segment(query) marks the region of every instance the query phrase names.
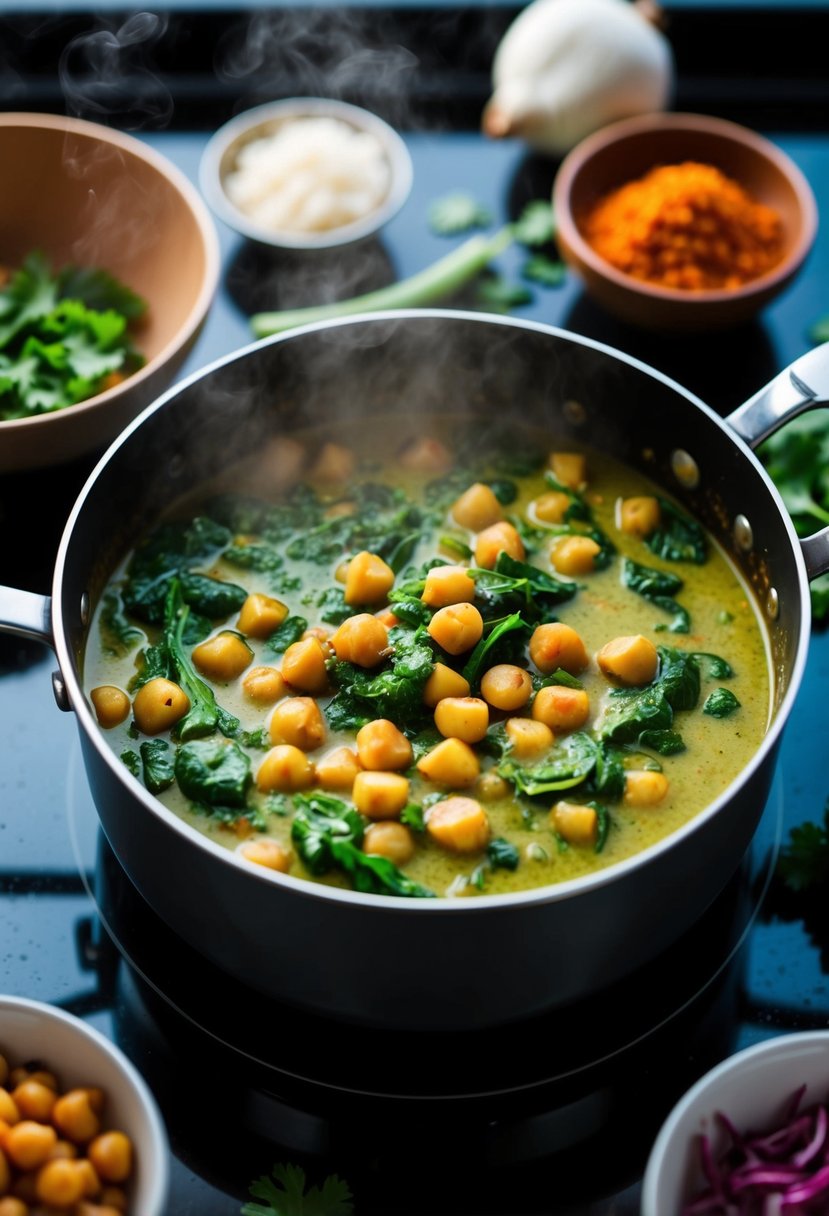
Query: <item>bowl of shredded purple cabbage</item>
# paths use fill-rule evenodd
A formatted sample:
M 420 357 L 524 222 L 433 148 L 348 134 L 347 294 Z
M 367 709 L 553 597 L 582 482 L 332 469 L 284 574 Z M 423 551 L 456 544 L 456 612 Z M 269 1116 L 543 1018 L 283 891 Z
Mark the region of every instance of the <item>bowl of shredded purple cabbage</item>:
M 829 1213 L 829 1030 L 785 1035 L 758 1043 L 728 1058 L 702 1077 L 681 1099 L 665 1121 L 649 1157 L 642 1188 L 641 1216 L 811 1216 Z

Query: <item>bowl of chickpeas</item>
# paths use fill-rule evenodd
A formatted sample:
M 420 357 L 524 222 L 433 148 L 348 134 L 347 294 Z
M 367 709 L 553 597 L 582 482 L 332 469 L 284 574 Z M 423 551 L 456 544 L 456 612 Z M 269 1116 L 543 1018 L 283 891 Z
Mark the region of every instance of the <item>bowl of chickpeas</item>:
M 162 1216 L 168 1189 L 168 1144 L 163 1122 L 149 1088 L 123 1053 L 90 1025 L 55 1007 L 21 997 L 0 996 L 0 1216 L 28 1216 L 41 1210 L 75 1216 Z

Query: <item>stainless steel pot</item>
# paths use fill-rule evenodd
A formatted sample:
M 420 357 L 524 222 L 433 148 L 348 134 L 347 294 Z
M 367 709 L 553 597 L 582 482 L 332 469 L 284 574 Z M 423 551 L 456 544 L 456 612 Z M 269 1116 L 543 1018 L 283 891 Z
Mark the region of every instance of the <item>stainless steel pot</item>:
M 325 1014 L 374 1025 L 450 1030 L 504 1023 L 593 994 L 667 948 L 697 919 L 731 877 L 750 841 L 766 799 L 780 737 L 802 677 L 810 630 L 808 580 L 829 568 L 829 529 L 800 543 L 777 492 L 750 449 L 794 414 L 829 400 L 829 347 L 810 352 L 724 421 L 686 390 L 639 362 L 591 341 L 541 325 L 455 312 L 421 311 L 367 316 L 290 332 L 223 359 L 166 394 L 121 435 L 94 470 L 71 513 L 59 550 L 51 599 L 0 588 L 0 629 L 39 638 L 55 646 L 60 670 L 54 681 L 59 703 L 77 714 L 87 774 L 104 831 L 132 881 L 172 930 L 229 973 L 268 995 Z M 633 858 L 580 880 L 508 896 L 409 901 L 333 889 L 248 866 L 167 811 L 124 767 L 104 740 L 82 691 L 82 658 L 89 613 L 114 565 L 167 504 L 270 434 L 356 412 L 369 425 L 378 415 L 399 414 L 404 429 L 418 412 L 473 413 L 486 420 L 507 415 L 546 428 L 551 436 L 604 448 L 663 484 L 703 521 L 728 551 L 755 590 L 770 636 L 774 686 L 772 723 L 753 760 L 717 800 L 682 829 Z

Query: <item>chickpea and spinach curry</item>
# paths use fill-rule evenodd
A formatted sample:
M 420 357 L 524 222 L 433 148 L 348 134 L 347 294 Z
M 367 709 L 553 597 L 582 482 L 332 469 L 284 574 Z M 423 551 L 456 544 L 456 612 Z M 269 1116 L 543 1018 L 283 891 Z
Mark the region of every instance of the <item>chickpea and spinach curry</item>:
M 98 720 L 124 765 L 174 812 L 251 864 L 365 892 L 411 897 L 509 892 L 575 878 L 630 856 L 681 826 L 719 794 L 750 760 L 766 729 L 770 697 L 766 645 L 752 599 L 733 567 L 700 525 L 641 475 L 600 453 L 546 449 L 538 435 L 489 443 L 437 422 L 430 435 L 412 439 L 384 461 L 379 440 L 277 436 L 252 469 L 240 469 L 170 515 L 140 543 L 115 574 L 99 603 L 86 659 L 86 687 Z

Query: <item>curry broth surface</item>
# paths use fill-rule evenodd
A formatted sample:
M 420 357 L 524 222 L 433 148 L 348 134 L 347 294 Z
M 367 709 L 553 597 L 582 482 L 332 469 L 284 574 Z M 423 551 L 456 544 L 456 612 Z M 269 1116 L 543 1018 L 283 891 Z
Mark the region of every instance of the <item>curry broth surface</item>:
M 770 700 L 767 644 L 751 594 L 721 549 L 712 540 L 705 565 L 661 560 L 640 539 L 621 532 L 615 521 L 617 500 L 636 495 L 667 495 L 638 473 L 603 454 L 588 450 L 588 485 L 585 493 L 595 524 L 610 537 L 618 552 L 607 568 L 577 578 L 578 595 L 557 607 L 555 616 L 580 632 L 592 661 L 579 678 L 590 698 L 591 713 L 584 730 L 590 733 L 612 688 L 596 666 L 595 654 L 611 638 L 640 633 L 657 645 L 723 656 L 734 670 L 731 680 L 712 680 L 702 664 L 700 697 L 696 710 L 676 713 L 674 723 L 687 747 L 679 755 L 653 756 L 669 779 L 669 793 L 659 805 L 633 808 L 620 801 L 608 804 L 611 824 L 602 850 L 563 844 L 550 825 L 547 814 L 557 798 L 584 801 L 578 790 L 553 793 L 529 801 L 511 796 L 484 803 L 493 837 L 505 837 L 521 852 L 518 869 L 487 868 L 483 889 L 487 894 L 511 892 L 576 878 L 626 859 L 679 828 L 721 793 L 751 759 L 767 728 Z M 334 571 L 343 558 L 323 564 L 285 559 L 285 569 L 301 578 L 301 590 L 277 595 L 269 586 L 268 575 L 220 561 L 196 570 L 278 598 L 312 626 L 320 623 L 308 598 L 337 585 Z M 401 869 L 438 895 L 475 895 L 483 854 L 461 855 L 448 852 L 420 832 L 415 856 Z M 85 690 L 109 683 L 127 690 L 136 675 L 143 646 L 156 640 L 160 631 L 142 625 L 146 638 L 126 654 L 113 654 L 101 621 L 103 599 L 97 608 L 85 657 Z M 644 565 L 681 576 L 685 584 L 675 597 L 690 614 L 691 632 L 684 634 L 665 631 L 671 617 L 621 584 L 621 562 L 627 556 Z M 352 480 L 394 484 L 417 501 L 434 474 L 410 474 L 394 459 L 384 459 L 382 436 L 338 430 L 336 440 L 362 453 Z M 214 492 L 261 493 L 263 477 L 247 462 L 178 506 L 168 518 L 189 519 Z M 175 785 L 159 795 L 161 801 L 199 831 L 232 851 L 241 845 L 237 832 L 195 810 Z M 239 718 L 245 731 L 266 726 L 272 707 L 253 704 L 241 690 L 244 674 L 230 684 L 212 684 L 219 704 Z M 462 532 L 447 514 L 434 536 L 419 545 L 395 584 L 405 581 L 426 560 L 440 555 L 453 564 L 459 560 L 438 548 L 437 533 Z M 505 517 L 525 516 L 531 501 L 550 489 L 542 470 L 517 479 L 518 498 L 503 509 Z M 719 720 L 700 711 L 706 696 L 721 685 L 734 691 L 741 708 Z M 127 721 L 103 733 L 117 755 L 136 750 L 141 739 Z M 265 835 L 291 846 L 291 814 L 269 814 Z M 280 664 L 264 641 L 247 637 L 254 654 L 250 666 Z M 439 788 L 411 769 L 411 800 L 416 803 Z M 328 731 L 325 743 L 311 758 L 354 741 L 354 733 Z M 552 574 L 548 543 L 525 559 Z M 451 449 L 451 426 L 434 419 L 426 433 L 441 436 Z M 307 479 L 314 488 L 337 499 L 347 498 L 347 490 Z M 236 613 L 213 626 L 213 635 L 235 627 Z M 348 887 L 349 882 L 334 870 L 319 881 Z M 290 873 L 312 878 L 295 852 Z M 255 774 L 265 751 L 247 748 Z M 311 451 L 329 437 L 300 436 Z M 117 588 L 125 576 L 126 561 L 113 576 L 110 586 Z M 483 772 L 499 761 L 480 754 Z M 493 724 L 513 715 L 491 710 Z M 550 442 L 536 434 L 539 450 L 546 452 Z M 475 796 L 475 789 L 443 791 Z M 459 670 L 468 656 L 458 658 Z

